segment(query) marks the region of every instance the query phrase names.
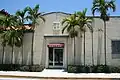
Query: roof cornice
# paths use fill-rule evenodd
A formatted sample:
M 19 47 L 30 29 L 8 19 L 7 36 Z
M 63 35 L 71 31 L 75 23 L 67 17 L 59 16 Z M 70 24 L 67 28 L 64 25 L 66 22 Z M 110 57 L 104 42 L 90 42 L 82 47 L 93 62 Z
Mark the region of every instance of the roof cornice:
M 71 13 L 59 12 L 47 12 L 49 13 L 45 13 L 41 15 L 43 16 L 56 13 L 60 13 L 68 15 L 71 15 Z
M 45 13 L 41 15 L 43 16 L 56 13 L 60 13 L 68 15 L 73 15 L 71 13 L 61 12 L 47 12 L 49 13 Z M 96 18 L 100 18 L 100 16 L 93 16 L 91 15 L 86 17 Z M 110 16 L 110 18 L 120 18 L 120 15 L 115 16 L 114 14 L 114 16 Z

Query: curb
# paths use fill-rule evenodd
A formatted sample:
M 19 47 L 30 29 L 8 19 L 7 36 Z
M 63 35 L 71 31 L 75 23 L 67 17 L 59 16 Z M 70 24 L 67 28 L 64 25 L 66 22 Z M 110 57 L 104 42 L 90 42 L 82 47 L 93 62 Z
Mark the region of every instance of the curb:
M 114 78 L 89 78 L 87 77 L 88 78 L 82 77 L 84 78 L 80 77 L 82 78 L 76 77 L 77 78 L 73 77 L 43 77 L 31 76 L 24 76 L 12 75 L 0 75 L 0 78 L 26 78 L 39 79 L 95 79 L 96 80 L 97 79 L 110 80 Z

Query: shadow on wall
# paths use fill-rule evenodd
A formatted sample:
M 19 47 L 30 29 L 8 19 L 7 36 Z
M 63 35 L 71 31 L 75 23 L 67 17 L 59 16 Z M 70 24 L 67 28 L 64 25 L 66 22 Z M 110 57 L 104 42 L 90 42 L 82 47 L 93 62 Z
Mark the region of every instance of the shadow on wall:
M 23 64 L 28 65 L 32 64 L 31 63 L 31 51 L 32 37 L 32 33 L 25 33 L 24 36 L 23 49 L 23 57 L 24 55 L 23 60 Z
M 0 46 L 0 63 L 2 63 L 2 58 L 3 54 L 2 56 L 3 52 L 3 48 L 4 47 Z M 1 43 L 0 42 L 0 44 L 1 44 Z
M 40 45 L 42 45 L 42 54 L 40 56 L 41 60 L 40 58 L 40 64 L 44 65 L 45 67 L 46 59 L 46 39 L 44 39 L 43 42 L 44 43 Z M 48 48 L 48 47 L 47 46 L 47 48 Z
M 4 55 L 5 53 L 4 58 L 4 64 L 11 64 L 11 60 L 12 52 L 12 47 L 8 46 L 5 47 Z
M 21 61 L 22 57 L 21 59 L 22 55 L 22 51 L 21 47 L 14 47 L 14 62 L 12 63 L 17 64 L 21 64 L 21 63 L 22 59 Z
M 102 29 L 98 29 L 98 43 L 97 56 L 97 64 L 100 65 L 101 58 L 102 52 Z

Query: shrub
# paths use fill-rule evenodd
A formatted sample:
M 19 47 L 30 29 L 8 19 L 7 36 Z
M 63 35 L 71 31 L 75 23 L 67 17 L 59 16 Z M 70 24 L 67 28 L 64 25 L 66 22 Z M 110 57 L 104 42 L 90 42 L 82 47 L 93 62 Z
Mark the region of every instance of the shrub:
M 111 67 L 111 72 L 114 73 L 120 73 L 120 68 L 118 67 Z
M 78 71 L 77 67 L 78 69 L 78 67 L 74 65 L 68 65 L 67 69 L 68 73 L 77 73 Z
M 69 72 L 67 73 L 89 73 L 90 71 L 90 67 L 89 66 L 77 65 L 68 65 L 67 71 Z
M 79 65 L 78 68 L 78 72 L 81 73 L 89 73 L 90 71 L 90 67 L 86 65 L 87 66 Z
M 20 66 L 20 71 L 30 71 L 30 66 L 28 65 L 24 65 L 26 66 Z
M 31 65 L 33 66 L 29 65 L 25 65 L 27 66 L 22 66 L 20 67 L 20 71 L 24 71 L 35 72 L 40 72 L 45 69 L 44 68 L 44 67 L 40 65 Z
M 88 73 L 90 73 L 90 66 L 87 65 L 83 67 L 83 72 Z
M 13 64 L 0 64 L 0 71 L 22 71 L 35 72 L 41 72 L 44 68 L 44 67 L 40 65 L 36 65 L 30 66 L 32 65 L 27 65 Z
M 45 68 L 43 66 L 37 65 L 32 65 L 34 66 L 30 66 L 30 71 L 33 72 L 40 72 Z
M 95 73 L 110 73 L 110 69 L 109 66 L 105 65 L 98 65 L 90 67 L 92 68 L 92 72 Z
M 14 71 L 19 69 L 20 65 L 18 64 L 0 64 L 0 70 L 3 71 Z
M 101 65 L 91 66 L 85 65 L 87 66 L 79 65 L 68 65 L 67 69 L 68 73 L 110 73 L 111 71 L 110 72 L 110 67 L 106 65 Z

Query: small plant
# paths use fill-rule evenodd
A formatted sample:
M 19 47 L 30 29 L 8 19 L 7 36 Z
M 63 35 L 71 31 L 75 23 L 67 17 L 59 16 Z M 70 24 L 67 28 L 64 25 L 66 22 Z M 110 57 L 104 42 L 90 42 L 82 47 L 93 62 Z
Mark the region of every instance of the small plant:
M 18 64 L 0 64 L 0 70 L 3 71 L 15 71 L 19 69 L 20 65 Z
M 90 71 L 90 67 L 89 66 L 77 65 L 68 65 L 67 71 L 70 73 L 89 73 Z
M 97 66 L 92 66 L 92 72 L 95 73 L 110 73 L 110 69 L 109 66 L 105 65 L 95 65 Z
M 40 65 L 31 65 L 33 66 L 29 65 L 25 65 L 27 66 L 22 66 L 20 67 L 20 71 L 24 71 L 35 72 L 40 72 L 45 69 L 44 68 L 44 67 Z
M 90 67 L 86 65 L 87 66 L 79 65 L 78 68 L 78 72 L 81 73 L 89 73 L 90 71 Z
M 90 66 L 88 65 L 87 64 L 84 68 L 84 72 L 86 73 L 90 73 Z
M 77 73 L 78 71 L 78 67 L 75 65 L 68 65 L 67 69 L 68 73 Z
M 45 69 L 44 68 L 42 65 L 36 65 L 30 66 L 32 65 L 27 65 L 13 64 L 0 64 L 0 71 L 21 71 L 34 72 L 40 72 Z
M 30 66 L 30 71 L 33 72 L 40 72 L 45 68 L 43 66 L 37 65 L 32 65 L 34 66 Z
M 111 67 L 111 72 L 114 73 L 120 73 L 120 68 L 118 67 Z
M 28 65 L 24 65 L 26 66 L 21 66 L 20 69 L 20 71 L 30 71 L 30 66 Z

